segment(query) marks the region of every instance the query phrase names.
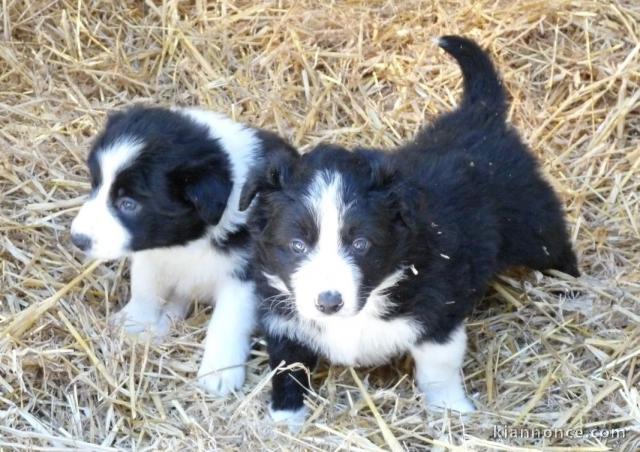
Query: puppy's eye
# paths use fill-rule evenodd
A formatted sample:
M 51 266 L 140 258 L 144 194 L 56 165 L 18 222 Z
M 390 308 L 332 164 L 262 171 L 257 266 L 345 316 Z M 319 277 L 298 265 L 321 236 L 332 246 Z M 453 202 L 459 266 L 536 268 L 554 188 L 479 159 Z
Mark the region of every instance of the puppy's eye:
M 133 199 L 125 196 L 124 196 L 117 199 L 116 204 L 116 208 L 121 212 L 130 215 L 136 213 L 139 209 L 139 203 Z
M 299 239 L 295 239 L 291 241 L 289 245 L 292 251 L 296 254 L 305 254 L 307 251 L 307 247 L 306 243 L 302 240 Z
M 370 245 L 370 242 L 365 238 L 361 237 L 354 240 L 351 246 L 354 251 L 359 254 L 364 254 L 368 249 Z

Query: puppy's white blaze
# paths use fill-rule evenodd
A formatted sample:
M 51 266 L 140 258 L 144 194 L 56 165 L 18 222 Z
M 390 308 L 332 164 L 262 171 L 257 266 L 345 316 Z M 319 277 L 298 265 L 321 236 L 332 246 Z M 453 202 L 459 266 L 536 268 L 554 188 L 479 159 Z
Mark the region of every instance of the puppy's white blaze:
M 292 275 L 292 285 L 295 295 L 297 308 L 302 318 L 319 319 L 328 318 L 315 307 L 317 296 L 324 291 L 334 291 L 341 294 L 344 305 L 341 310 L 332 316 L 353 316 L 358 310 L 358 289 L 362 275 L 358 268 L 342 250 L 341 231 L 346 210 L 342 197 L 342 179 L 339 174 L 322 172 L 315 177 L 304 199 L 307 208 L 314 217 L 318 231 L 318 240 L 314 247 Z
M 322 321 L 302 319 L 298 321 L 286 319 L 278 316 L 266 316 L 265 325 L 272 334 L 282 334 L 298 338 L 303 342 L 309 344 L 334 363 L 346 365 L 370 365 L 382 363 L 392 357 L 410 350 L 424 331 L 419 322 L 409 317 L 403 317 L 386 320 L 380 317 L 389 308 L 389 301 L 385 295 L 386 291 L 405 278 L 406 269 L 399 269 L 388 276 L 372 291 L 363 309 L 352 317 L 326 316 Z
M 132 137 L 122 137 L 106 148 L 97 151 L 98 160 L 101 176 L 101 182 L 87 202 L 81 208 L 71 227 L 72 234 L 82 234 L 87 236 L 91 239 L 92 247 L 86 251 L 88 255 L 95 258 L 108 259 L 116 259 L 127 253 L 130 240 L 130 234 L 116 216 L 110 202 L 110 193 L 114 182 L 120 172 L 130 165 L 139 153 L 143 146 L 141 142 Z
M 222 241 L 231 233 L 236 231 L 241 225 L 245 224 L 248 211 L 240 212 L 239 207 L 239 200 L 242 187 L 247 175 L 248 169 L 252 167 L 257 157 L 257 150 L 260 145 L 260 140 L 254 129 L 234 121 L 220 113 L 192 108 L 174 110 L 207 127 L 212 138 L 216 139 L 226 152 L 230 160 L 233 185 L 225 210 L 217 225 L 211 228 L 210 233 L 213 239 L 217 241 Z

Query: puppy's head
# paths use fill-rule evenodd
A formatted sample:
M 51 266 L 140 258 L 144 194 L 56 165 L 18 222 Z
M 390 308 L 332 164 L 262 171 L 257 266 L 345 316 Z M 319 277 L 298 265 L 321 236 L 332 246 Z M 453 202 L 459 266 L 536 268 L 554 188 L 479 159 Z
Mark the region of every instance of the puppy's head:
M 104 130 L 93 145 L 88 158 L 92 189 L 89 198 L 80 210 L 71 227 L 72 242 L 93 258 L 115 259 L 134 251 L 183 244 L 201 236 L 208 225 L 216 224 L 224 211 L 231 187 L 230 163 L 206 127 L 195 122 L 181 113 L 157 108 L 134 107 L 110 117 Z
M 385 307 L 376 306 L 376 297 L 398 281 L 405 244 L 411 232 L 410 210 L 392 171 L 381 154 L 367 151 L 349 152 L 342 148 L 322 146 L 300 157 L 277 158 L 248 180 L 241 197 L 245 208 L 256 193 L 260 194 L 258 205 L 252 214 L 252 223 L 256 229 L 258 262 L 270 285 L 286 298 L 286 302 L 272 303 L 273 308 L 311 320 L 322 322 L 337 316 L 350 317 L 367 308 L 379 311 Z

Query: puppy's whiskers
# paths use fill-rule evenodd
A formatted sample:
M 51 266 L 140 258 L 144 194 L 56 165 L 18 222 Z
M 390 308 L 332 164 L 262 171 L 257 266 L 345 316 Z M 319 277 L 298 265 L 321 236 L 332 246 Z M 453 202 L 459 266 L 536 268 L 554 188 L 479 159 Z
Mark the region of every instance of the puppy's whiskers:
M 269 303 L 269 310 L 289 310 L 293 311 L 294 307 L 295 300 L 290 294 L 284 293 L 280 293 L 266 298 L 265 297 L 264 302 Z

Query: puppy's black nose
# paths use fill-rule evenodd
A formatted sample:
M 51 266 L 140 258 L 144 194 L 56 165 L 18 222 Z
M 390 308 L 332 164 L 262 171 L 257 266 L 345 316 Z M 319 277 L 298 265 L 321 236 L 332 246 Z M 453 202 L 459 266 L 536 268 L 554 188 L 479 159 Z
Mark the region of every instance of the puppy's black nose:
M 326 314 L 333 314 L 339 311 L 343 305 L 342 297 L 340 293 L 335 291 L 327 291 L 320 293 L 316 301 L 316 306 L 318 310 Z
M 90 248 L 91 244 L 91 238 L 83 234 L 71 234 L 71 240 L 74 245 L 78 248 L 83 251 L 85 251 Z

